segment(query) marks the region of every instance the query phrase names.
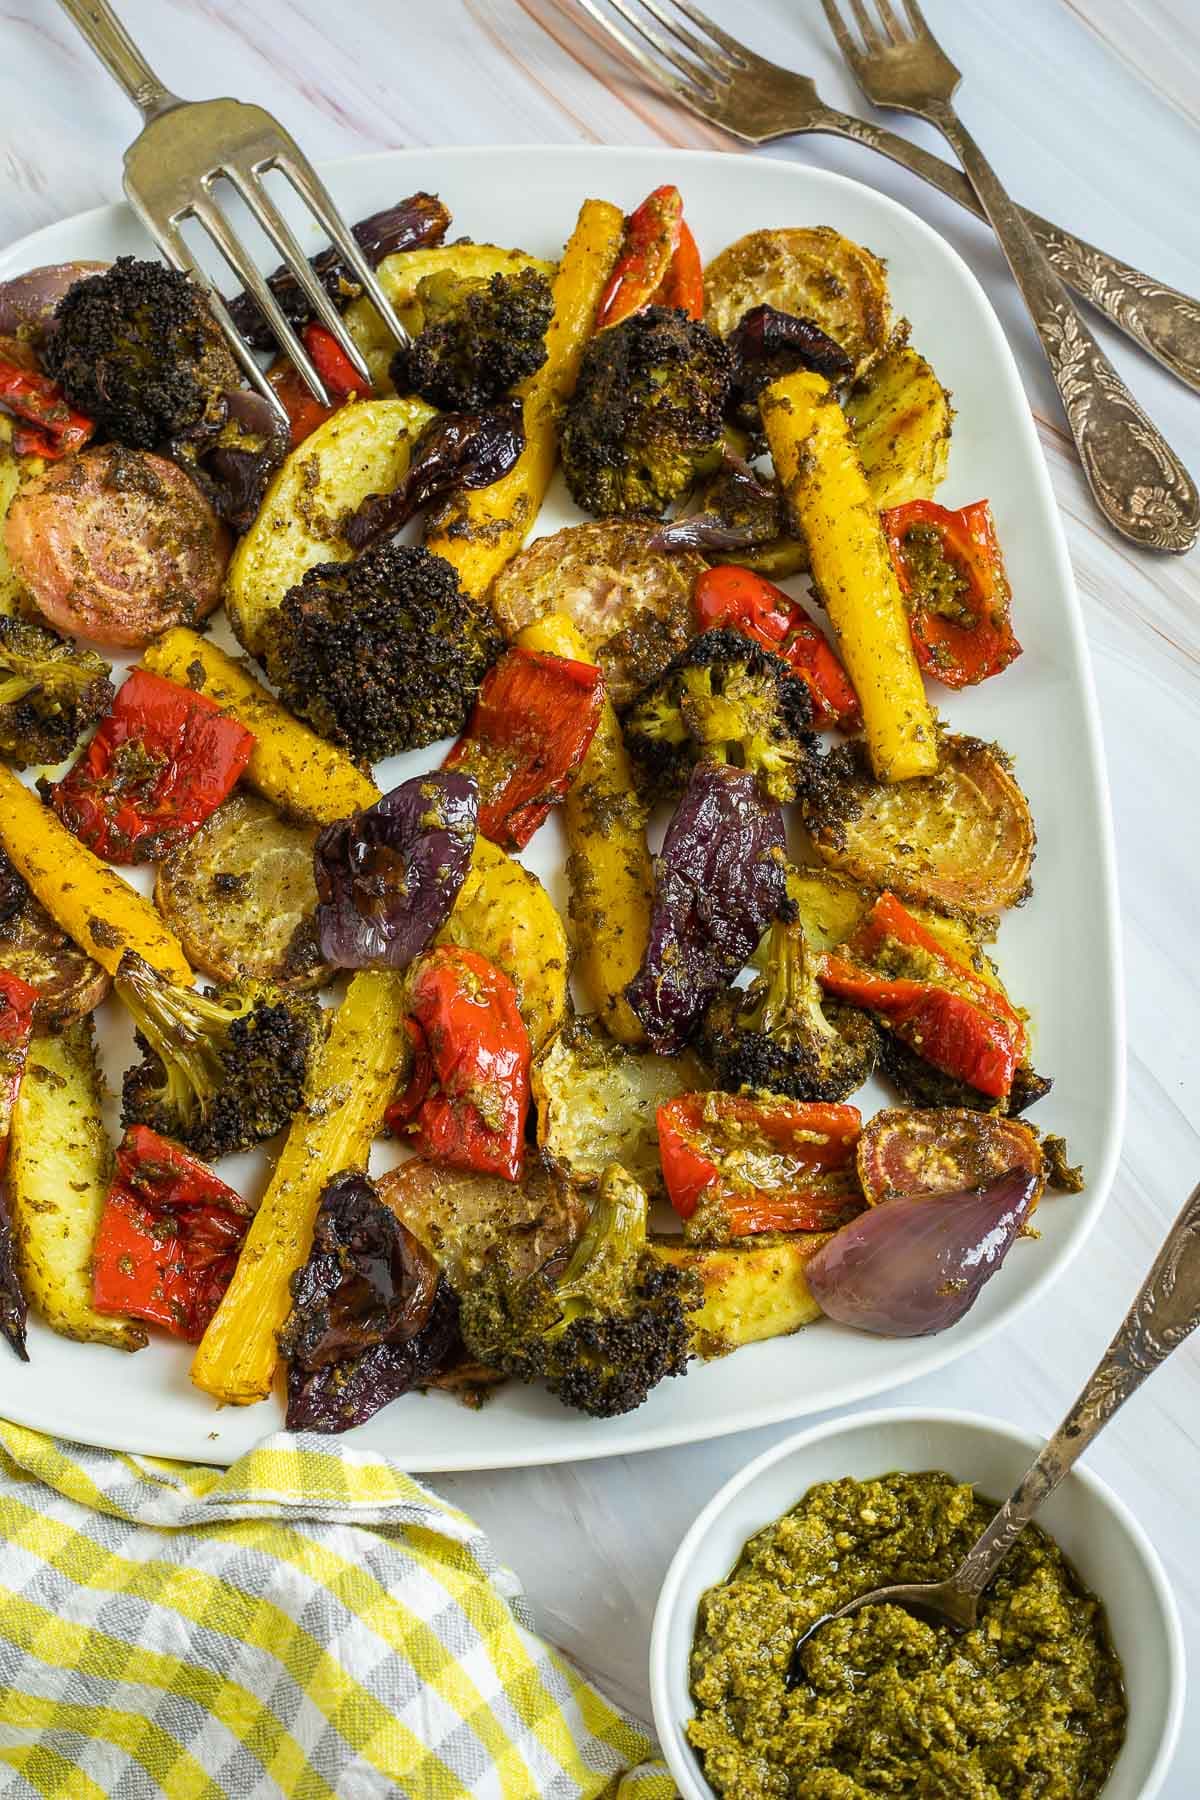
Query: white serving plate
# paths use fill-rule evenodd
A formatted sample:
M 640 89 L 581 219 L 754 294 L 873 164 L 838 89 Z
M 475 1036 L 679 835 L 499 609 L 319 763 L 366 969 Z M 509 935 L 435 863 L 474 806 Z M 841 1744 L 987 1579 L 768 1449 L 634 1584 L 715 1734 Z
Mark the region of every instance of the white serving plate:
M 476 1414 L 444 1394 L 407 1396 L 351 1435 L 357 1445 L 394 1455 L 410 1470 L 450 1470 L 574 1460 L 690 1442 L 843 1405 L 923 1375 L 968 1352 L 1040 1298 L 1082 1245 L 1108 1194 L 1118 1155 L 1124 1103 L 1123 1033 L 1116 892 L 1106 777 L 1080 608 L 1049 480 L 1014 360 L 984 292 L 954 249 L 899 204 L 841 176 L 766 158 L 682 151 L 557 147 L 395 151 L 331 164 L 326 176 L 347 218 L 358 218 L 419 187 L 441 192 L 454 213 L 452 232 L 557 256 L 585 196 L 604 196 L 628 210 L 659 182 L 676 181 L 705 259 L 747 230 L 770 226 L 831 224 L 888 259 L 894 300 L 958 407 L 949 474 L 938 498 L 952 507 L 986 496 L 993 502 L 1015 596 L 1015 621 L 1026 652 L 1012 671 L 962 696 L 938 690 L 937 703 L 957 728 L 999 740 L 1013 755 L 1041 834 L 1034 899 L 1005 920 L 997 954 L 1016 999 L 1035 1002 L 1035 1061 L 1057 1079 L 1034 1121 L 1063 1133 L 1090 1178 L 1083 1196 L 1050 1196 L 1039 1211 L 1040 1240 L 1019 1245 L 964 1322 L 933 1340 L 882 1340 L 823 1323 L 793 1337 L 762 1344 L 663 1384 L 637 1413 L 600 1423 L 572 1413 L 541 1392 L 510 1384 Z M 283 1422 L 279 1401 L 220 1411 L 188 1382 L 188 1348 L 159 1337 L 134 1356 L 62 1340 L 31 1319 L 29 1366 L 0 1355 L 0 1415 L 70 1438 L 146 1453 L 226 1463 Z M 0 255 L 0 278 L 42 263 L 153 252 L 127 208 L 97 209 L 34 234 Z M 534 839 L 524 858 L 565 905 L 561 830 L 553 818 Z M 114 1088 L 130 1058 L 129 1025 L 111 1001 L 98 1018 L 105 1069 Z M 267 1165 L 261 1153 L 222 1167 L 222 1174 L 249 1193 L 261 1191 Z M 379 772 L 384 787 L 437 763 L 435 748 L 394 760 Z M 550 532 L 577 516 L 560 490 L 542 511 L 537 532 Z M 860 1096 L 866 1115 L 893 1100 L 881 1086 Z M 395 1155 L 380 1145 L 381 1168 Z

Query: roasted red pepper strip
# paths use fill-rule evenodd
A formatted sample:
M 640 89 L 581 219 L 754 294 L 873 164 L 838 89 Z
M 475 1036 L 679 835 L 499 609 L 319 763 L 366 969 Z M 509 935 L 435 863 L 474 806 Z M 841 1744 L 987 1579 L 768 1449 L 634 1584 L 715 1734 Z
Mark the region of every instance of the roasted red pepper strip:
M 97 1309 L 145 1319 L 194 1344 L 200 1340 L 233 1275 L 253 1209 L 202 1163 L 146 1126 L 131 1126 L 116 1154 L 116 1171 L 97 1230 L 93 1259 L 93 1302 Z
M 254 736 L 207 697 L 140 668 L 130 673 L 89 745 L 65 777 L 49 789 L 52 804 L 66 826 L 95 853 L 116 863 L 156 860 L 192 834 L 228 796 L 245 767 L 255 744 Z
M 693 319 L 703 316 L 703 282 L 699 254 L 691 233 L 683 223 L 683 201 L 677 186 L 668 183 L 654 190 L 627 219 L 621 252 L 597 306 L 596 329 L 612 326 L 654 304 L 683 308 Z
M 917 500 L 883 512 L 881 518 L 909 616 L 912 639 L 919 663 L 928 675 L 955 689 L 974 684 L 1002 671 L 1022 653 L 1010 621 L 1011 593 L 989 503 L 984 499 L 953 512 L 930 501 Z
M 405 1021 L 405 1027 L 412 1049 L 412 1059 L 409 1076 L 404 1088 L 390 1104 L 385 1113 L 385 1123 L 393 1132 L 398 1132 L 412 1121 L 427 1096 L 433 1080 L 432 1066 L 428 1044 L 422 1029 L 415 1019 L 410 1016 Z
M 479 790 L 478 830 L 507 851 L 523 848 L 567 790 L 593 738 L 606 694 L 603 675 L 596 666 L 519 648 L 508 651 L 485 677 L 466 730 L 446 758 L 444 767 L 463 770 L 475 776 Z
M 80 449 L 95 432 L 94 422 L 70 408 L 57 384 L 38 372 L 29 370 L 6 358 L 0 357 L 0 403 L 28 424 L 15 428 L 13 436 L 14 447 L 22 454 L 37 454 L 48 460 L 54 460 Z
M 657 1108 L 657 1124 L 662 1172 L 672 1206 L 683 1219 L 691 1219 L 699 1206 L 718 1212 L 729 1235 L 738 1236 L 771 1230 L 816 1231 L 832 1230 L 864 1209 L 854 1174 L 854 1150 L 862 1128 L 857 1107 L 712 1092 L 679 1096 Z
M 661 286 L 653 298 L 653 303 L 685 311 L 692 319 L 701 320 L 704 314 L 704 292 L 702 264 L 697 244 L 686 221 L 681 221 L 677 247 Z
M 881 1014 L 900 1038 L 933 1066 L 996 1099 L 1006 1095 L 1027 1044 L 1024 1022 L 1004 996 L 963 963 L 949 954 L 891 893 L 883 893 L 843 950 L 825 955 L 820 973 L 821 984 L 833 994 Z
M 814 710 L 814 724 L 818 729 L 835 726 L 848 731 L 857 730 L 862 720 L 857 696 L 834 648 L 801 606 L 778 587 L 752 570 L 732 564 L 713 567 L 696 579 L 693 602 L 701 631 L 722 626 L 742 632 L 783 658 L 808 687 Z
M 321 425 L 334 416 L 336 408 L 322 406 L 312 395 L 292 363 L 286 359 L 280 359 L 269 368 L 267 376 L 288 417 L 290 428 L 290 442 L 293 450 Z
M 309 322 L 301 333 L 302 340 L 316 369 L 331 396 L 340 401 L 355 395 L 360 398 L 369 398 L 373 391 L 370 383 L 359 374 L 331 332 L 319 323 Z
M 34 1012 L 38 999 L 37 990 L 16 976 L 0 968 L 0 1176 L 6 1168 L 12 1119 L 24 1071 L 28 1049 L 32 1034 Z
M 421 961 L 411 985 L 411 1012 L 428 1045 L 433 1081 L 415 1116 L 415 1146 L 422 1155 L 453 1167 L 519 1180 L 523 1169 L 530 1090 L 530 1041 L 517 1004 L 516 990 L 507 976 L 475 951 L 445 944 L 429 952 Z

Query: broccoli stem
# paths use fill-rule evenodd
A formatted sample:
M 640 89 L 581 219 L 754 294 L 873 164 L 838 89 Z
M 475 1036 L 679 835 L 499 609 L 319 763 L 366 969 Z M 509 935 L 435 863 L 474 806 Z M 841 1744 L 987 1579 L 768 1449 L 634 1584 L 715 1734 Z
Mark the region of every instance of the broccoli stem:
M 167 982 L 144 960 L 129 952 L 122 959 L 114 984 L 137 1028 L 165 1067 L 171 1100 L 185 1118 L 194 1118 L 197 1106 L 203 1112 L 226 1078 L 221 1052 L 231 1021 L 252 1009 L 249 999 L 234 1010 Z
M 572 1322 L 587 1313 L 618 1311 L 629 1271 L 646 1243 L 648 1202 L 644 1190 L 620 1166 L 612 1165 L 605 1172 L 586 1227 L 559 1281 L 555 1285 L 555 1298 L 562 1307 L 562 1317 L 545 1335 L 549 1341 L 561 1335 Z

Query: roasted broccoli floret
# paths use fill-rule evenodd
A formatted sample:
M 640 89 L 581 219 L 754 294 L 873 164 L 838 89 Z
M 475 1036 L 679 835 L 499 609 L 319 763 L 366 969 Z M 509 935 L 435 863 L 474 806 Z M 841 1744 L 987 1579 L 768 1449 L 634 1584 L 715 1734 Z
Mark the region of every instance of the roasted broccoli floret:
M 880 1067 L 909 1105 L 920 1109 L 953 1107 L 1013 1117 L 1019 1116 L 1051 1091 L 1053 1078 L 1040 1075 L 1027 1061 L 1017 1065 L 1009 1093 L 1001 1099 L 985 1094 L 968 1083 L 937 1069 L 884 1024 L 880 1032 Z
M 266 626 L 261 658 L 284 703 L 325 737 L 371 763 L 461 731 L 481 681 L 500 646 L 491 610 L 467 597 L 450 563 L 420 548 L 384 543 L 353 562 L 316 565 L 287 595 Z
M 735 1091 L 744 1087 L 767 1091 L 806 1101 L 841 1102 L 863 1085 L 873 1071 L 879 1049 L 878 1032 L 867 1014 L 843 1003 L 825 999 L 815 974 L 811 953 L 799 923 L 780 920 L 769 929 L 767 969 L 746 989 L 731 987 L 709 1004 L 704 1021 L 702 1041 L 722 1087 Z
M 223 394 L 240 386 L 240 376 L 225 341 L 201 293 L 187 275 L 158 262 L 126 257 L 119 258 L 108 270 L 75 283 L 60 301 L 42 355 L 49 373 L 59 382 L 70 405 L 94 419 L 109 436 L 133 448 L 151 449 L 213 416 Z
M 526 268 L 511 276 L 496 272 L 490 279 L 470 280 L 448 273 L 424 278 L 417 286 L 416 297 L 423 310 L 424 324 L 411 343 L 397 351 L 390 366 L 391 378 L 399 393 L 415 393 L 445 411 L 476 412 L 540 369 L 546 358 L 545 335 L 554 310 L 550 284 L 537 270 Z
M 587 1228 L 563 1268 L 558 1257 L 531 1274 L 517 1272 L 500 1252 L 466 1283 L 460 1297 L 460 1331 L 469 1354 L 523 1381 L 541 1380 L 565 1404 L 595 1417 L 611 1417 L 635 1409 L 663 1377 L 684 1373 L 690 1350 L 688 1315 L 703 1298 L 694 1276 L 656 1258 L 646 1242 L 647 1196 L 624 1170 L 614 1165 L 606 1171 Z
M 0 753 L 20 764 L 57 764 L 69 755 L 83 732 L 95 724 L 107 710 L 114 693 L 108 665 L 96 654 L 66 641 L 44 627 L 16 616 L 0 616 Z
M 813 709 L 806 685 L 780 658 L 737 631 L 716 628 L 699 636 L 671 663 L 660 678 L 636 700 L 623 721 L 626 742 L 644 791 L 656 798 L 667 798 L 683 786 L 692 763 L 699 759 L 722 761 L 754 772 L 766 797 L 791 802 L 806 782 L 809 763 L 816 760 L 816 737 L 809 729 Z
M 731 352 L 709 328 L 680 311 L 653 306 L 595 334 L 586 349 L 562 430 L 561 457 L 570 493 L 581 508 L 597 516 L 630 515 L 660 516 L 721 458 L 722 418 L 732 371 Z
M 126 1072 L 123 1083 L 123 1125 L 146 1124 L 208 1160 L 251 1147 L 283 1128 L 302 1106 L 308 1067 L 324 1032 L 323 1011 L 313 995 L 296 995 L 264 982 L 244 982 L 200 993 L 170 983 L 134 952 L 123 954 L 115 980 L 116 991 L 132 1016 L 142 1060 Z

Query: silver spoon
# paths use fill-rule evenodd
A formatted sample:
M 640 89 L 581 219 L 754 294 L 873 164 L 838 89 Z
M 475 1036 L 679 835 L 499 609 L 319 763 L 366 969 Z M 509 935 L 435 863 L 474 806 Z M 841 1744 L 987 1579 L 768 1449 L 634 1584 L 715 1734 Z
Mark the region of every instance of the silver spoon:
M 942 1582 L 888 1585 L 865 1593 L 815 1621 L 795 1643 L 785 1684 L 790 1690 L 807 1681 L 802 1651 L 817 1630 L 868 1605 L 894 1604 L 934 1623 L 945 1623 L 964 1631 L 975 1627 L 979 1600 L 1023 1529 L 1117 1410 L 1200 1323 L 1200 1185 L 1196 1186 L 1171 1228 L 1158 1256 L 1115 1337 L 1060 1426 L 954 1573 Z

